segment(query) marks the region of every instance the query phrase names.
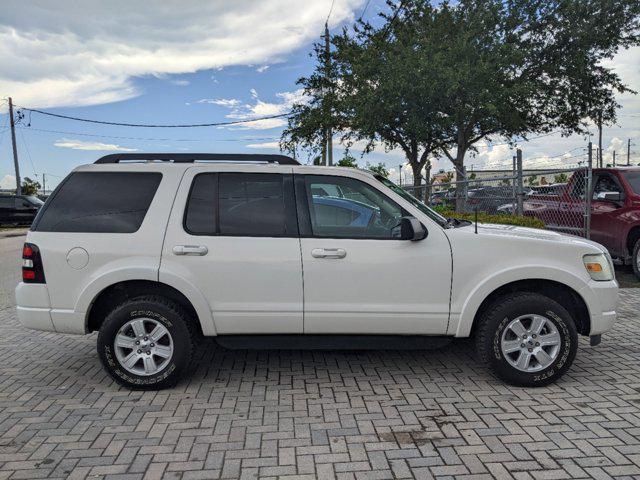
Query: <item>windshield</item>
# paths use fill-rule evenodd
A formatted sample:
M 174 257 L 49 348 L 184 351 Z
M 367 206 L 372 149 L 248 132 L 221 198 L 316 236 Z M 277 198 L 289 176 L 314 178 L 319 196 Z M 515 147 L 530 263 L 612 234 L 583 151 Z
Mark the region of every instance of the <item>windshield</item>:
M 399 186 L 387 179 L 381 176 L 376 176 L 375 178 L 389 188 L 402 197 L 439 224 L 444 227 L 448 224 L 447 219 L 430 208 Z
M 635 194 L 640 194 L 640 171 L 629 171 L 627 172 L 623 172 L 624 177 L 630 185 Z

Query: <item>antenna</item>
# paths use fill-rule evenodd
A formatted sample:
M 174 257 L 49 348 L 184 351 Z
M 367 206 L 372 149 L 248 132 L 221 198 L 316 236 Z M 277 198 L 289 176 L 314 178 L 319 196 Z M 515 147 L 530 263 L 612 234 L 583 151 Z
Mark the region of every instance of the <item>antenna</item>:
M 475 214 L 474 216 L 475 218 L 475 234 L 479 233 L 478 232 L 478 207 L 476 206 L 474 210 Z

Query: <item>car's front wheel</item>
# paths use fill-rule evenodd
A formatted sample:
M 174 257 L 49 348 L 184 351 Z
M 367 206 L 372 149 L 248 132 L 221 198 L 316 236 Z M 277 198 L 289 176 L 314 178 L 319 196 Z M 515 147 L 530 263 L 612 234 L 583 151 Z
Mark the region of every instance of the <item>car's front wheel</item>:
M 118 383 L 129 388 L 140 389 L 160 389 L 173 386 L 178 381 L 190 362 L 193 346 L 192 320 L 185 311 L 176 303 L 159 296 L 142 296 L 128 300 L 114 308 L 106 318 L 99 332 L 97 343 L 98 353 L 105 369 Z
M 552 383 L 562 376 L 571 365 L 576 355 L 578 342 L 577 331 L 573 319 L 566 309 L 556 301 L 537 293 L 520 292 L 501 297 L 487 308 L 479 320 L 476 336 L 476 344 L 479 356 L 494 374 L 508 383 L 519 386 L 542 386 Z

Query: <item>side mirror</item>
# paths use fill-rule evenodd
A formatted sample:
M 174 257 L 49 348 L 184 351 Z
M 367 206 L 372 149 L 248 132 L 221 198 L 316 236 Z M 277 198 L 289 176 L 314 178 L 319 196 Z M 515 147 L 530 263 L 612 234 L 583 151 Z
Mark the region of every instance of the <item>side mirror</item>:
M 602 201 L 615 202 L 619 202 L 622 200 L 622 196 L 620 192 L 607 191 L 605 192 L 598 192 L 595 197 L 596 200 Z
M 406 216 L 401 218 L 399 223 L 392 230 L 392 237 L 402 240 L 406 240 L 417 241 L 422 240 L 428 236 L 428 232 L 424 226 L 414 217 Z

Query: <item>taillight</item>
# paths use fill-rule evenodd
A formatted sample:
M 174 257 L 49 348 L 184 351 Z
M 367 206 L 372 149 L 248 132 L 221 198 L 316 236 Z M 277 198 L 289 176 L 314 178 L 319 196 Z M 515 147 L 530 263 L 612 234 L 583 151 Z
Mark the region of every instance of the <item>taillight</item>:
M 45 283 L 45 276 L 39 249 L 36 245 L 29 243 L 25 243 L 23 247 L 22 257 L 23 261 L 22 266 L 22 280 L 26 283 Z

